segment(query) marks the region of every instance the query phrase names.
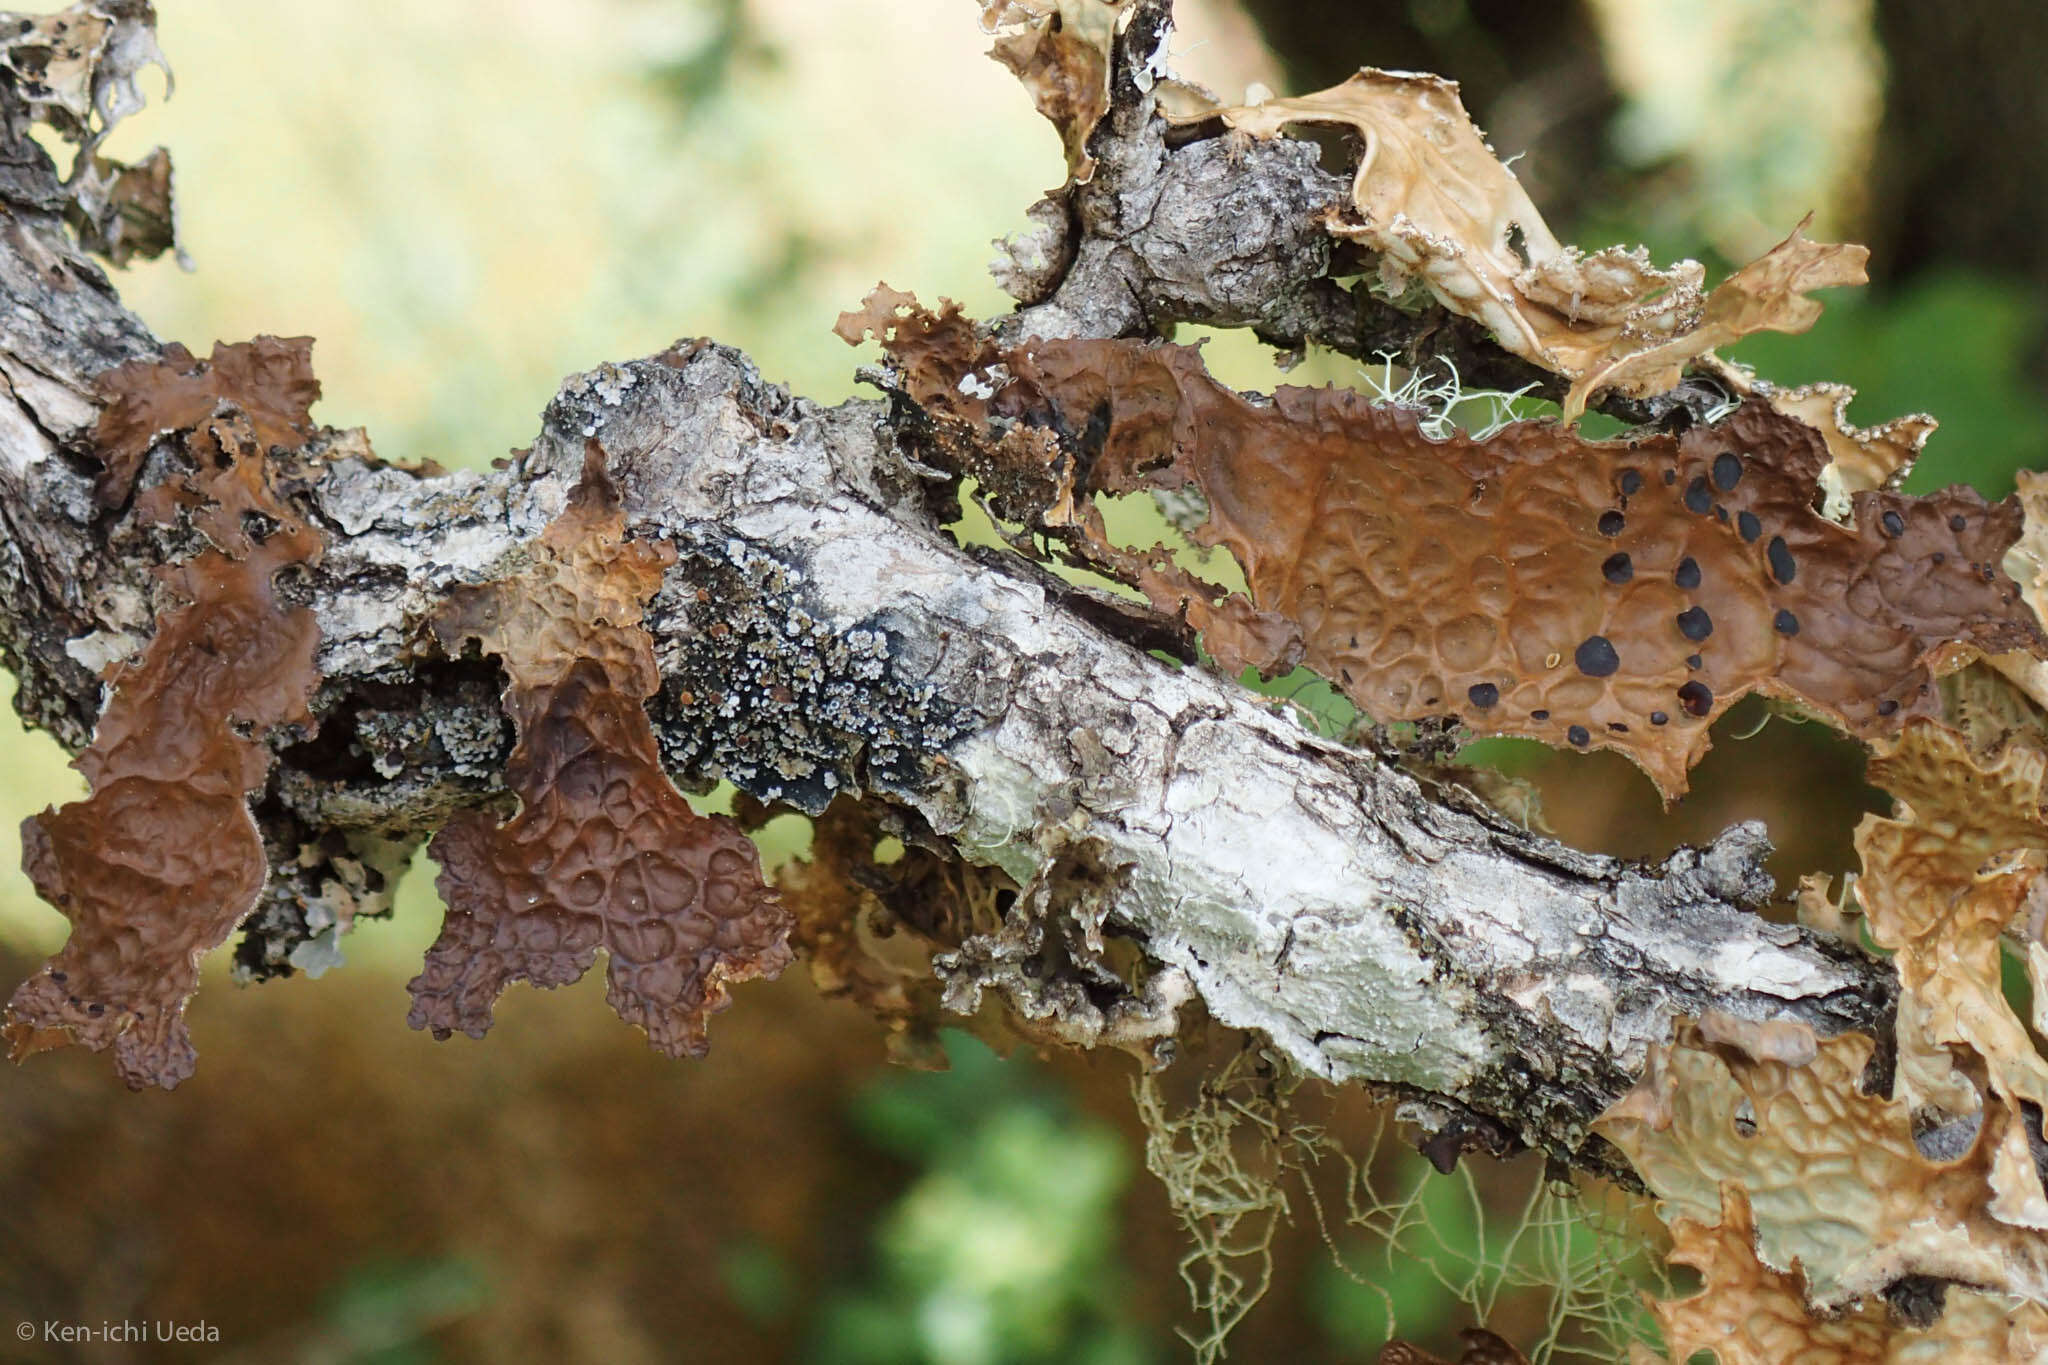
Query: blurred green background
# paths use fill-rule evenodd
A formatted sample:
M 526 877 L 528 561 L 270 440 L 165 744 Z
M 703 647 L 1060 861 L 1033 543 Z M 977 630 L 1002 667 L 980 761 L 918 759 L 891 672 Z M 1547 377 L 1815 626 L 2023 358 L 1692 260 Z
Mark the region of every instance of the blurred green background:
M 879 1038 L 850 1007 L 820 1000 L 799 970 L 744 990 L 705 1063 L 669 1064 L 608 1013 L 596 986 L 508 995 L 488 1041 L 439 1043 L 404 1028 L 405 984 L 439 925 L 430 885 L 415 875 L 394 921 L 367 924 L 344 944 L 350 966 L 319 980 L 234 992 L 216 962 L 192 1011 L 201 1071 L 174 1095 L 122 1093 L 103 1058 L 63 1051 L 0 1074 L 0 1319 L 207 1321 L 222 1335 L 212 1347 L 22 1347 L 0 1332 L 0 1360 L 462 1361 L 1141 1362 L 1185 1358 L 1195 1321 L 1176 1268 L 1188 1245 L 1147 1174 L 1126 1058 L 1000 1059 L 962 1038 L 944 1075 L 883 1072 Z M 368 427 L 381 454 L 476 466 L 525 443 L 562 376 L 701 333 L 742 346 L 769 377 L 826 402 L 852 396 L 855 355 L 828 328 L 879 279 L 989 315 L 1006 306 L 984 270 L 990 247 L 1063 172 L 1057 140 L 986 48 L 968 0 L 853 6 L 798 0 L 174 0 L 160 24 L 179 90 L 117 131 L 114 155 L 172 147 L 191 275 L 163 262 L 122 273 L 122 295 L 162 335 L 194 346 L 266 332 L 315 335 L 325 422 Z M 1530 1 L 1183 0 L 1175 49 L 1184 70 L 1220 88 L 1314 89 L 1364 63 L 1447 73 L 1561 232 L 1588 247 L 1628 240 L 1723 271 L 1770 245 L 1811 208 L 1816 232 L 1874 242 L 1874 288 L 1834 296 L 1811 335 L 1752 339 L 1736 355 L 1775 379 L 1855 384 L 1860 422 L 1925 408 L 1943 419 L 1912 486 L 1964 481 L 2003 494 L 2015 467 L 2044 464 L 2042 194 L 2048 18 L 2015 0 L 1992 0 L 1937 25 L 1908 0 Z M 1446 1350 L 1482 1299 L 1502 1332 L 1534 1343 L 1567 1300 L 1614 1312 L 1629 1214 L 1557 1201 L 1528 1162 L 1440 1179 L 1381 1133 L 1385 1115 L 1351 1093 L 1312 1101 L 1333 1138 L 1365 1161 L 1388 1217 L 1336 1232 L 1339 1266 L 1298 1189 L 1270 1247 L 1273 1287 L 1232 1338 L 1239 1360 L 1370 1361 L 1390 1327 Z M 1531 778 L 1557 831 L 1577 844 L 1648 856 L 1757 816 L 1779 841 L 1779 876 L 1850 867 L 1849 830 L 1880 798 L 1863 785 L 1861 753 L 1810 726 L 1770 723 L 1752 706 L 1729 716 L 1687 802 L 1667 813 L 1625 761 L 1492 743 L 1471 756 Z M 13 839 L 0 840 L 0 990 L 64 941 L 65 925 L 20 879 Z M 9 824 L 83 789 L 47 736 L 0 733 L 0 812 Z M 1241 337 L 1209 342 L 1217 370 L 1246 386 L 1273 383 L 1271 359 Z M 1183 1104 L 1226 1041 L 1179 1064 L 1164 1085 Z M 1292 382 L 1365 382 L 1354 362 L 1314 356 Z M 1341 1171 L 1317 1186 L 1341 1210 Z

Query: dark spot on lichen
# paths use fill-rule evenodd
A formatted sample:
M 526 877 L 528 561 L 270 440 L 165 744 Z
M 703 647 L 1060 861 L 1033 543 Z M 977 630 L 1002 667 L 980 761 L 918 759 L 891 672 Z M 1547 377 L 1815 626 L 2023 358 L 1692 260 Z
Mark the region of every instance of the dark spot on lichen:
M 1586 747 L 1590 741 L 1590 733 L 1584 726 L 1574 725 L 1568 728 L 1567 737 L 1569 742 L 1576 747 Z
M 1536 709 L 1531 712 L 1531 718 L 1536 721 L 1547 721 L 1550 716 L 1550 712 L 1546 709 Z
M 1698 680 L 1691 680 L 1682 685 L 1678 691 L 1678 696 L 1685 711 L 1695 717 L 1705 717 L 1712 708 L 1714 697 L 1711 689 Z
M 1605 560 L 1602 566 L 1602 575 L 1608 583 L 1616 585 L 1624 584 L 1630 581 L 1633 575 L 1631 556 L 1625 552 L 1618 552 Z
M 1880 517 L 1880 525 L 1885 535 L 1895 538 L 1903 534 L 1906 526 L 1902 517 L 1896 510 L 1885 510 Z
M 1499 693 L 1497 686 L 1490 683 L 1477 683 L 1468 688 L 1468 698 L 1473 706 L 1480 709 L 1490 709 L 1498 703 Z
M 1625 527 L 1625 517 L 1617 510 L 1609 509 L 1601 514 L 1597 522 L 1597 528 L 1602 535 L 1613 537 L 1620 534 Z
M 1653 726 L 1662 726 L 1668 723 L 1668 714 L 1661 710 L 1651 711 L 1649 718 L 1650 722 Z
M 1603 635 L 1594 635 L 1589 637 L 1578 646 L 1574 656 L 1576 665 L 1581 672 L 1591 677 L 1605 677 L 1617 672 L 1619 665 L 1618 653 L 1612 643 Z
M 1690 481 L 1683 496 L 1683 502 L 1687 509 L 1697 515 L 1708 515 L 1713 509 L 1713 501 L 1707 478 L 1701 474 Z
M 1620 475 L 1619 484 L 1620 490 L 1623 496 L 1632 496 L 1640 491 L 1643 482 L 1640 473 L 1634 469 L 1624 469 Z
M 1744 509 L 1737 515 L 1737 526 L 1742 539 L 1747 543 L 1754 543 L 1761 535 L 1761 523 L 1754 513 Z
M 1703 659 L 1700 654 L 1695 653 L 1686 656 L 1685 663 L 1689 669 L 1697 670 L 1703 667 Z
M 1716 488 L 1724 492 L 1733 490 L 1742 478 L 1743 466 L 1740 457 L 1734 453 L 1724 451 L 1716 456 L 1712 465 L 1712 480 Z
M 1936 551 L 1931 556 L 1931 562 L 1935 565 L 1941 565 L 1945 563 L 1947 557 L 1945 552 Z
M 1960 514 L 1952 514 L 1947 521 L 1951 531 L 1961 533 L 1966 529 L 1967 523 L 1965 517 Z
M 1624 734 L 1629 732 L 1629 727 L 1625 723 L 1619 722 L 1607 722 L 1607 729 L 1611 732 Z
M 1701 570 L 1696 560 L 1689 556 L 1681 560 L 1674 574 L 1674 581 L 1678 587 L 1689 590 L 1697 588 L 1701 581 Z
M 1944 1313 L 1949 1282 L 1932 1276 L 1914 1274 L 1902 1276 L 1884 1287 L 1881 1293 L 1897 1319 L 1914 1328 L 1925 1329 L 1933 1326 Z M 2035 1131 L 2038 1120 L 2030 1116 L 2028 1132 Z
M 1767 558 L 1773 575 L 1780 584 L 1790 584 L 1796 578 L 1797 564 L 1782 536 L 1774 536 L 1767 547 Z
M 1795 636 L 1799 633 L 1799 623 L 1797 617 L 1792 611 L 1785 609 L 1778 609 L 1773 619 L 1773 625 L 1777 632 L 1788 637 Z
M 1677 476 L 1675 470 L 1667 468 L 1663 473 L 1663 482 L 1668 486 L 1675 484 Z
M 1702 607 L 1695 605 L 1678 614 L 1676 621 L 1681 632 L 1687 639 L 1697 643 L 1705 640 L 1712 634 L 1713 626 L 1710 614 Z
M 1879 701 L 1876 707 L 1877 713 L 1881 716 L 1890 716 L 1898 710 L 1899 704 L 1896 699 L 1888 698 Z

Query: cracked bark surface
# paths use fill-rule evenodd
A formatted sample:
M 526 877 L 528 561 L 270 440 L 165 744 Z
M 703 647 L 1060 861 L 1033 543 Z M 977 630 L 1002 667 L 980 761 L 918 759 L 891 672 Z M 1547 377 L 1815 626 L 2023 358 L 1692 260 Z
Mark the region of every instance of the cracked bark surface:
M 1585 1128 L 1632 1080 L 1676 1016 L 1710 1011 L 1884 1034 L 1896 987 L 1888 967 L 1824 938 L 1750 913 L 1770 892 L 1762 829 L 1745 825 L 1653 868 L 1582 853 L 1525 833 L 1458 792 L 1427 788 L 1375 755 L 1325 741 L 1229 680 L 1154 657 L 1114 604 L 1010 556 L 960 546 L 934 515 L 952 496 L 907 454 L 885 401 L 822 408 L 765 382 L 739 352 L 704 341 L 570 378 L 546 409 L 531 450 L 503 470 L 429 475 L 369 460 L 337 432 L 312 444 L 335 454 L 296 495 L 296 509 L 329 533 L 326 557 L 284 588 L 320 625 L 318 734 L 285 743 L 256 812 L 274 867 L 265 902 L 247 923 L 239 963 L 260 975 L 315 961 L 339 893 L 377 898 L 413 847 L 457 809 L 505 800 L 498 777 L 511 746 L 495 664 L 442 657 L 427 626 L 452 587 L 493 580 L 563 507 L 591 437 L 602 443 L 634 534 L 666 539 L 678 554 L 646 616 L 664 681 L 649 707 L 668 768 L 683 782 L 725 777 L 754 796 L 816 813 L 841 792 L 887 801 L 951 850 L 1029 883 L 1049 859 L 1047 830 L 1118 868 L 1107 919 L 1152 959 L 1226 1024 L 1259 1030 L 1309 1073 L 1406 1091 L 1427 1123 L 1475 1113 L 1534 1146 L 1606 1166 Z M 100 372 L 160 349 L 60 226 L 49 164 L 7 109 L 0 307 L 0 651 L 21 682 L 17 706 L 74 752 L 88 741 L 100 703 L 99 670 L 146 640 L 158 607 L 151 569 L 191 553 L 193 537 L 95 509 L 89 444 Z M 1004 324 L 1011 335 L 1134 336 L 1181 319 L 1253 327 L 1271 341 L 1425 353 L 1479 345 L 1466 328 L 1400 314 L 1398 327 L 1336 284 L 1319 205 L 1343 191 L 1304 144 L 1168 143 L 1131 74 L 1164 42 L 1165 5 L 1141 3 L 1124 40 L 1116 105 L 1096 135 L 1097 178 L 1054 213 L 1040 299 Z M 144 490 L 175 472 L 163 446 L 142 470 Z

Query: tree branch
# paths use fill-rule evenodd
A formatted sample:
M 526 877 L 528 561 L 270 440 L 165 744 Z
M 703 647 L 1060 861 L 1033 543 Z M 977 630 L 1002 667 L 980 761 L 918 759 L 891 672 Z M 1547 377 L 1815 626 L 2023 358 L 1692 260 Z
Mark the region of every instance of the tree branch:
M 1163 1027 L 1189 990 L 1222 1022 L 1263 1032 L 1303 1070 L 1434 1098 L 1424 1117 L 1476 1111 L 1524 1142 L 1592 1162 L 1585 1126 L 1632 1082 L 1675 1017 L 1712 1011 L 1882 1034 L 1896 991 L 1889 969 L 1835 941 L 1749 913 L 1770 894 L 1761 828 L 1744 825 L 1655 869 L 1576 852 L 1519 830 L 1457 790 L 1430 788 L 1376 756 L 1324 740 L 1228 680 L 1153 656 L 1113 601 L 1058 582 L 1025 561 L 960 546 L 939 522 L 955 491 L 906 453 L 905 412 L 879 401 L 822 408 L 766 383 L 737 351 L 696 343 L 569 379 L 547 409 L 531 451 L 492 473 L 424 473 L 379 463 L 344 433 L 322 433 L 289 488 L 296 509 L 331 537 L 327 554 L 287 588 L 319 621 L 318 734 L 284 746 L 257 809 L 275 874 L 239 958 L 254 973 L 286 970 L 334 917 L 321 900 L 364 863 L 388 873 L 455 808 L 496 800 L 509 743 L 495 664 L 442 657 L 426 624 L 456 586 L 497 579 L 563 506 L 591 438 L 602 444 L 635 535 L 667 539 L 679 553 L 647 615 L 664 680 L 649 708 L 670 770 L 817 813 L 837 795 L 885 799 L 960 856 L 1052 890 L 1078 854 L 1109 870 L 1107 926 L 1138 941 L 1159 970 L 1127 1015 Z M 147 640 L 159 604 L 151 570 L 191 554 L 197 535 L 95 508 L 90 443 L 103 371 L 159 349 L 61 227 L 53 172 L 10 110 L 6 224 L 0 239 L 0 519 L 0 648 L 20 679 L 19 708 L 75 752 L 87 742 L 100 704 L 99 670 Z M 1329 279 L 1330 247 L 1316 216 L 1337 190 L 1304 143 L 1168 145 L 1147 101 L 1123 98 L 1096 144 L 1103 170 L 1071 204 L 1069 267 L 1007 325 L 1019 334 L 1132 335 L 1181 318 L 1251 326 L 1278 343 L 1378 347 L 1390 334 Z M 1028 963 L 980 967 L 976 984 L 1027 994 Z M 1164 4 L 1142 4 L 1125 42 L 1163 41 Z M 160 442 L 138 485 L 147 490 L 177 472 L 171 445 Z

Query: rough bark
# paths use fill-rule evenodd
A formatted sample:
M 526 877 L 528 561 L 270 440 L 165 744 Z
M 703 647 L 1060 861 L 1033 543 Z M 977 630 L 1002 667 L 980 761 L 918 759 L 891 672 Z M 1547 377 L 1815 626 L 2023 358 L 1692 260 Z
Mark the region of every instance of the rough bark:
M 257 811 L 276 869 L 266 902 L 249 922 L 240 961 L 259 974 L 299 962 L 325 922 L 318 900 L 344 860 L 389 870 L 454 809 L 504 799 L 498 775 L 510 746 L 494 663 L 442 657 L 426 624 L 454 586 L 494 579 L 562 508 L 591 437 L 603 444 L 635 534 L 666 538 L 679 553 L 647 615 L 665 682 L 650 708 L 671 771 L 817 812 L 838 794 L 886 800 L 949 849 L 1030 883 L 1082 844 L 1114 873 L 1107 917 L 1162 967 L 1148 1005 L 1165 1013 L 1190 991 L 1222 1022 L 1260 1031 L 1309 1073 L 1402 1088 L 1437 1122 L 1474 1113 L 1522 1141 L 1603 1165 L 1585 1125 L 1628 1086 L 1675 1016 L 1712 1011 L 1879 1033 L 1896 991 L 1888 968 L 1825 938 L 1750 913 L 1770 892 L 1762 829 L 1747 825 L 1652 868 L 1581 853 L 1523 832 L 1460 792 L 1426 787 L 1379 756 L 1324 740 L 1229 680 L 1156 657 L 1121 607 L 1013 557 L 959 545 L 939 520 L 955 492 L 905 453 L 897 407 L 867 400 L 825 409 L 763 382 L 743 355 L 713 343 L 572 376 L 547 408 L 531 450 L 490 474 L 417 472 L 366 459 L 340 437 L 295 498 L 332 543 L 291 589 L 320 626 L 318 734 L 285 745 Z M 148 638 L 157 605 L 151 569 L 191 552 L 192 537 L 95 509 L 89 443 L 100 372 L 158 349 L 53 213 L 52 170 L 11 116 L 0 252 L 0 519 L 0 648 L 20 679 L 21 714 L 75 750 L 88 741 L 100 701 L 99 670 Z M 1183 318 L 1250 326 L 1284 344 L 1312 338 L 1356 350 L 1402 339 L 1336 284 L 1315 209 L 1337 190 L 1303 147 L 1195 141 L 1175 149 L 1129 89 L 1096 140 L 1102 172 L 1052 216 L 1041 300 L 1007 324 L 1018 333 L 1133 336 Z M 1164 6 L 1143 4 L 1125 41 L 1142 57 L 1163 42 Z M 1465 334 L 1400 320 L 1419 349 Z M 176 472 L 166 444 L 143 471 L 144 489 Z M 988 986 L 1025 988 L 992 968 Z

